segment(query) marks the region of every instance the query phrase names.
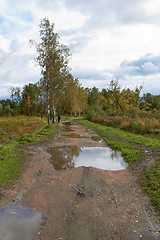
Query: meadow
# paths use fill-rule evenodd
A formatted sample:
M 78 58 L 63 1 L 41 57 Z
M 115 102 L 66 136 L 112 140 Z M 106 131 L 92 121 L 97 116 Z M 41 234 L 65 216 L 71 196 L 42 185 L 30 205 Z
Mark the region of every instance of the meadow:
M 45 140 L 46 136 L 55 131 L 57 124 L 48 126 L 45 120 L 38 117 L 26 117 L 20 116 L 22 117 L 10 117 L 0 118 L 0 189 L 9 187 L 9 186 L 13 185 L 15 180 L 19 179 L 23 165 L 25 161 L 25 157 L 23 152 L 20 147 L 24 145 L 36 143 Z
M 142 116 L 144 117 L 135 116 L 137 117 L 125 116 L 109 116 L 105 117 L 101 116 L 96 116 L 98 117 L 93 117 L 91 120 L 92 122 L 99 123 L 105 126 L 116 128 L 137 134 L 145 135 L 146 136 L 158 138 L 160 141 L 160 120 L 153 117 L 147 118 L 149 117 Z

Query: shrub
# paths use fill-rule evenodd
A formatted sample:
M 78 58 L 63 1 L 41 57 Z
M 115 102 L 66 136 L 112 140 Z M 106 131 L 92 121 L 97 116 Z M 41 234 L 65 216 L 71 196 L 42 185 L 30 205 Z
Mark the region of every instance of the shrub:
M 153 119 L 147 118 L 138 118 L 140 117 L 135 118 L 127 117 L 128 116 L 121 117 L 107 116 L 109 117 L 100 116 L 96 116 L 92 118 L 91 117 L 92 122 L 99 123 L 109 127 L 119 128 L 118 129 L 129 131 L 138 134 L 154 134 L 160 133 L 156 130 L 160 129 L 160 121 L 157 119 L 151 118 Z
M 92 106 L 88 107 L 84 112 L 85 114 L 85 119 L 90 120 L 98 116 L 104 116 L 105 114 L 105 112 L 97 106 Z

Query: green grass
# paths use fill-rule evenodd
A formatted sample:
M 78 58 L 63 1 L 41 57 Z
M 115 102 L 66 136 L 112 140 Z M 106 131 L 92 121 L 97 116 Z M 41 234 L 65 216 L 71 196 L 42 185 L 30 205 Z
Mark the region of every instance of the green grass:
M 140 152 L 137 151 L 136 147 L 133 146 L 128 144 L 116 141 L 114 141 L 106 137 L 102 138 L 108 143 L 110 147 L 114 150 L 120 151 L 122 156 L 127 163 L 132 164 L 138 162 L 138 161 L 144 154 Z
M 24 162 L 24 156 L 22 152 L 23 151 L 17 151 L 17 149 L 16 147 L 18 146 L 17 142 L 13 141 L 8 144 L 4 145 L 0 147 L 0 188 L 3 187 L 7 187 L 13 184 L 14 181 L 18 179 Z
M 142 175 L 141 183 L 143 187 L 151 197 L 153 204 L 157 206 L 160 211 L 160 160 L 149 170 L 144 172 Z
M 38 129 L 31 133 L 23 135 L 19 139 L 10 141 L 8 144 L 0 145 L 0 188 L 8 187 L 12 185 L 13 185 L 14 181 L 18 179 L 20 175 L 25 160 L 24 155 L 22 151 L 18 150 L 18 147 L 24 145 L 37 143 L 44 140 L 47 136 L 56 130 L 57 126 L 57 124 L 53 124 L 49 126 L 45 124 Z
M 42 126 L 38 129 L 33 132 L 34 133 L 25 134 L 18 139 L 17 141 L 19 144 L 20 145 L 24 145 L 37 143 L 43 141 L 46 137 L 46 136 L 50 134 L 56 130 L 57 124 L 53 124 L 49 125 L 46 124 Z
M 142 145 L 148 147 L 155 149 L 160 149 L 160 140 L 136 134 L 110 127 L 109 127 L 99 124 L 91 122 L 87 121 L 89 120 L 84 120 L 82 119 L 80 120 L 75 120 L 79 123 L 86 126 L 91 129 L 95 131 L 101 135 L 102 136 L 111 135 L 117 137 L 121 140 L 127 141 L 128 142 L 132 144 Z

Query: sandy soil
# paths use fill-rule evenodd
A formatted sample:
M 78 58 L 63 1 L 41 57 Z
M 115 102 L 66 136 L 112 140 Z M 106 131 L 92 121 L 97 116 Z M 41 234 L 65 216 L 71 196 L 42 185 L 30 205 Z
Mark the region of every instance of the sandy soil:
M 15 185 L 13 189 L 7 192 L 0 202 L 1 207 L 8 201 L 19 195 L 23 195 L 23 204 L 38 210 L 42 213 L 43 218 L 43 222 L 37 239 L 50 240 L 114 240 L 139 240 L 137 239 L 149 240 L 160 239 L 160 235 L 158 232 L 160 229 L 159 216 L 155 209 L 151 205 L 149 197 L 145 194 L 139 185 L 137 175 L 129 168 L 119 171 L 110 171 L 102 170 L 91 167 L 81 167 L 58 171 L 54 169 L 50 162 L 51 156 L 47 150 L 49 146 L 77 146 L 84 147 L 95 146 L 103 147 L 107 145 L 103 142 L 98 142 L 90 139 L 89 136 L 97 136 L 95 133 L 82 126 L 72 122 L 71 128 L 69 134 L 73 133 L 81 136 L 81 138 L 72 138 L 69 136 L 62 137 L 62 131 L 64 134 L 65 130 L 63 123 L 60 124 L 60 128 L 57 133 L 52 135 L 49 140 L 38 145 L 30 146 L 24 148 L 27 160 L 21 179 Z

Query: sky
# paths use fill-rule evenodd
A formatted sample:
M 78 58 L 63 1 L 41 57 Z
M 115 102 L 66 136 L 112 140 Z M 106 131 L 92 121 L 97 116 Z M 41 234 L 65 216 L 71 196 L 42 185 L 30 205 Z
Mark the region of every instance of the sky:
M 60 38 L 60 42 L 68 46 L 72 55 L 69 65 L 74 78 L 78 78 L 83 87 L 96 87 L 100 89 L 108 88 L 111 80 L 118 80 L 122 88 L 130 88 L 134 90 L 137 86 L 143 85 L 142 94 L 149 92 L 156 95 L 160 93 L 160 1 L 158 0 L 60 0 L 0 0 L 0 99 L 10 97 L 10 89 L 13 87 L 19 87 L 22 89 L 25 84 L 32 83 L 36 83 L 40 78 L 40 69 L 35 60 L 37 53 L 34 47 L 30 47 L 29 40 L 33 39 L 38 42 L 39 40 L 39 29 L 40 20 L 47 18 L 50 22 L 55 24 L 55 32 L 59 34 Z

